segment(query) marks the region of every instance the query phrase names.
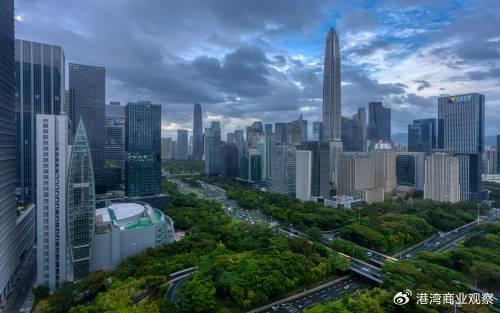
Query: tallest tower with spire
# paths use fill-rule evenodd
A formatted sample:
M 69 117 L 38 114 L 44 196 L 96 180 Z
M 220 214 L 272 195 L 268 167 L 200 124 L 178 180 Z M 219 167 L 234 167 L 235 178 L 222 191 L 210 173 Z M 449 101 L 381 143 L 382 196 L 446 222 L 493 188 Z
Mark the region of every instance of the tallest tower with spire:
M 323 96 L 323 134 L 326 141 L 341 141 L 341 87 L 339 42 L 338 35 L 335 29 L 331 28 L 328 33 L 326 40 L 324 60 Z

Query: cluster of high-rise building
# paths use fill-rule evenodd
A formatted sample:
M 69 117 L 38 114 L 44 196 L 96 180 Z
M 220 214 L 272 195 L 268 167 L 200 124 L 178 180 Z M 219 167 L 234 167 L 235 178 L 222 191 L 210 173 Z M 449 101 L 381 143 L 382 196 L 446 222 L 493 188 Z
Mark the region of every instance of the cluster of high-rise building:
M 0 259 L 0 306 L 6 301 L 29 262 L 36 263 L 36 285 L 47 285 L 52 291 L 64 283 L 88 277 L 89 271 L 114 268 L 124 257 L 174 240 L 172 220 L 145 202 L 157 203 L 164 198 L 160 191 L 161 166 L 161 107 L 148 101 L 130 102 L 123 106 L 116 102 L 105 103 L 105 86 L 106 72 L 104 67 L 69 63 L 67 80 L 64 49 L 60 46 L 18 39 L 14 38 L 14 1 L 8 0 L 0 2 Z M 122 190 L 120 197 L 127 196 L 127 202 L 113 205 L 109 202 L 96 205 L 98 194 L 117 189 Z M 110 255 L 98 253 L 94 245 L 105 246 Z M 141 238 L 147 233 L 152 235 L 147 238 Z
M 91 271 L 114 268 L 123 257 L 172 241 L 174 228 L 170 218 L 140 199 L 161 197 L 161 159 L 204 160 L 204 174 L 237 179 L 248 184 L 266 186 L 273 192 L 291 195 L 302 201 L 320 201 L 336 207 L 355 207 L 362 201 L 373 203 L 402 192 L 423 191 L 424 198 L 445 201 L 482 200 L 481 175 L 500 173 L 500 134 L 496 148 L 484 149 L 485 97 L 477 93 L 438 97 L 436 118 L 418 119 L 408 126 L 408 145 L 394 145 L 391 140 L 391 109 L 378 102 L 369 102 L 367 109 L 360 106 L 352 117 L 342 117 L 339 37 L 333 28 L 327 33 L 324 59 L 322 121 L 312 121 L 312 137 L 308 133 L 308 122 L 301 115 L 295 121 L 270 123 L 255 121 L 244 130 L 234 130 L 223 139 L 220 121 L 211 121 L 209 127 L 203 128 L 202 108 L 199 103 L 194 104 L 192 135 L 185 129 L 178 129 L 176 138 L 167 137 L 166 107 L 146 101 L 129 102 L 123 105 L 117 102 L 106 103 L 105 67 L 70 63 L 66 80 L 64 47 L 14 38 L 14 8 L 12 0 L 0 1 L 0 303 L 4 302 L 13 288 L 22 266 L 36 258 L 36 284 L 47 285 L 52 290 L 66 282 L 82 279 Z M 121 200 L 99 202 L 99 196 L 117 190 Z
M 379 101 L 368 102 L 367 108 L 360 106 L 352 117 L 345 117 L 341 115 L 340 59 L 339 40 L 336 31 L 331 29 L 327 35 L 325 48 L 323 86 L 323 120 L 312 122 L 312 137 L 308 137 L 308 122 L 300 116 L 297 120 L 289 122 L 277 122 L 273 125 L 257 121 L 243 130 L 227 133 L 226 141 L 221 140 L 221 127 L 219 123 L 214 123 L 197 137 L 204 137 L 205 174 L 236 178 L 252 184 L 265 185 L 273 192 L 295 195 L 300 200 L 328 199 L 333 196 L 353 197 L 354 201 L 361 199 L 367 202 L 383 201 L 386 196 L 418 192 L 423 192 L 425 198 L 452 202 L 481 199 L 481 173 L 492 174 L 498 171 L 498 150 L 484 148 L 484 120 L 485 100 L 483 95 L 476 93 L 454 96 L 440 96 L 437 105 L 438 117 L 414 120 L 408 127 L 408 145 L 394 144 L 391 139 L 391 110 Z M 196 103 L 193 129 L 201 130 L 201 107 Z M 188 144 L 183 140 L 183 150 Z M 177 144 L 178 151 L 181 145 Z

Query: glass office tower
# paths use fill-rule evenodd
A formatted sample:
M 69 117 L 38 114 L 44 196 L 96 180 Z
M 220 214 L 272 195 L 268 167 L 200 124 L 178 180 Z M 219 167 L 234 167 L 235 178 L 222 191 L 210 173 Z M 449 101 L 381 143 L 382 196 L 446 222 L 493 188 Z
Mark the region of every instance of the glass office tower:
M 77 127 L 71 150 L 68 168 L 67 193 L 67 224 L 68 230 L 70 259 L 69 270 L 69 278 L 75 280 L 80 280 L 88 276 L 90 268 L 91 249 L 95 223 L 95 195 L 93 167 L 91 153 L 84 123 L 80 120 Z
M 130 197 L 160 194 L 161 172 L 161 106 L 147 101 L 141 101 L 134 103 L 128 103 L 126 109 L 125 121 L 126 143 L 126 149 L 128 153 L 126 164 L 126 193 Z
M 477 93 L 463 95 L 442 97 L 438 98 L 438 117 L 442 122 L 443 141 L 444 149 L 454 153 L 458 156 L 460 164 L 460 200 L 480 200 L 482 164 L 481 157 L 484 150 L 485 104 L 485 96 Z
M 36 194 L 36 170 L 35 147 L 35 114 L 59 114 L 64 111 L 64 90 L 65 60 L 63 48 L 58 46 L 22 40 L 15 40 L 16 77 L 16 103 L 17 127 L 17 183 L 19 200 L 28 203 L 34 203 Z

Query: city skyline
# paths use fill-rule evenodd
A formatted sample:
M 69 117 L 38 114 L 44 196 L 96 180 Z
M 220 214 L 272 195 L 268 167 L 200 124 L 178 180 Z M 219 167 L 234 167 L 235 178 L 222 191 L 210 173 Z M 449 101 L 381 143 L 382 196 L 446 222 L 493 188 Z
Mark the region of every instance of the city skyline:
M 173 22 L 170 28 L 159 27 L 165 34 L 150 28 L 163 23 L 155 13 L 144 24 L 134 25 L 131 51 L 124 51 L 116 33 L 129 30 L 130 24 L 123 23 L 124 27 L 98 33 L 90 21 L 114 8 L 106 5 L 93 10 L 95 3 L 91 1 L 84 7 L 72 4 L 66 9 L 74 19 L 56 25 L 53 20 L 35 20 L 35 16 L 59 8 L 50 0 L 30 7 L 23 0 L 16 3 L 16 37 L 63 45 L 68 61 L 103 66 L 107 69 L 107 102 L 117 100 L 122 102 L 149 99 L 154 102 L 168 105 L 170 114 L 169 123 L 170 135 L 178 129 L 192 129 L 192 104 L 199 101 L 204 109 L 204 128 L 213 120 L 221 120 L 223 134 L 240 129 L 258 119 L 267 123 L 295 119 L 299 110 L 310 123 L 321 120 L 321 96 L 324 35 L 331 26 L 339 32 L 342 61 L 342 96 L 343 115 L 350 116 L 361 106 L 367 106 L 369 101 L 383 101 L 393 112 L 393 134 L 406 133 L 407 125 L 418 116 L 432 116 L 437 113 L 436 100 L 442 94 L 462 94 L 478 92 L 486 95 L 486 136 L 495 135 L 494 121 L 500 116 L 500 94 L 495 87 L 498 83 L 498 40 L 494 25 L 488 25 L 478 32 L 474 25 L 475 13 L 485 9 L 482 1 L 453 4 L 443 0 L 437 4 L 416 5 L 393 2 L 357 5 L 318 3 L 288 5 L 279 1 L 272 4 L 248 5 L 238 8 L 241 13 L 251 16 L 237 22 L 227 10 L 232 4 L 222 2 L 218 5 L 197 4 L 207 10 L 207 17 L 197 20 L 197 27 L 180 29 Z M 162 4 L 149 9 L 156 12 L 173 11 L 187 20 L 198 19 L 196 13 L 186 11 L 185 5 Z M 107 22 L 118 22 L 130 12 L 145 12 L 142 3 L 124 7 L 120 16 L 108 15 Z M 285 5 L 299 15 L 293 19 L 266 11 Z M 236 30 L 223 40 L 220 36 L 221 26 Z M 488 9 L 486 15 L 494 22 L 498 10 Z M 208 22 L 215 24 L 209 31 L 201 27 Z M 89 46 L 96 47 L 92 53 L 82 53 Z M 161 71 L 155 74 L 147 70 L 154 67 Z M 162 39 L 172 31 L 180 34 Z M 178 35 L 185 36 L 185 41 L 180 44 Z M 474 47 L 466 43 L 475 39 Z M 449 55 L 442 59 L 444 51 Z

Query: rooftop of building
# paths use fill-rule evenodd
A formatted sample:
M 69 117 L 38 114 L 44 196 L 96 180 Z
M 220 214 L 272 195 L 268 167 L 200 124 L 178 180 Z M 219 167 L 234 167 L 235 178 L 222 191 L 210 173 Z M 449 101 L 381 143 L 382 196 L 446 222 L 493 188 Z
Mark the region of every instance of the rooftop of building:
M 334 196 L 327 198 L 327 200 L 341 203 L 342 202 L 363 201 L 362 200 L 361 198 L 355 198 L 351 196 L 345 195 L 341 195 L 337 196 Z
M 106 201 L 106 207 L 96 209 L 96 226 L 103 226 L 110 225 L 114 227 L 119 227 L 122 229 L 133 229 L 145 227 L 149 227 L 162 222 L 165 222 L 165 216 L 158 210 L 153 208 L 148 204 L 140 202 L 116 202 Z

